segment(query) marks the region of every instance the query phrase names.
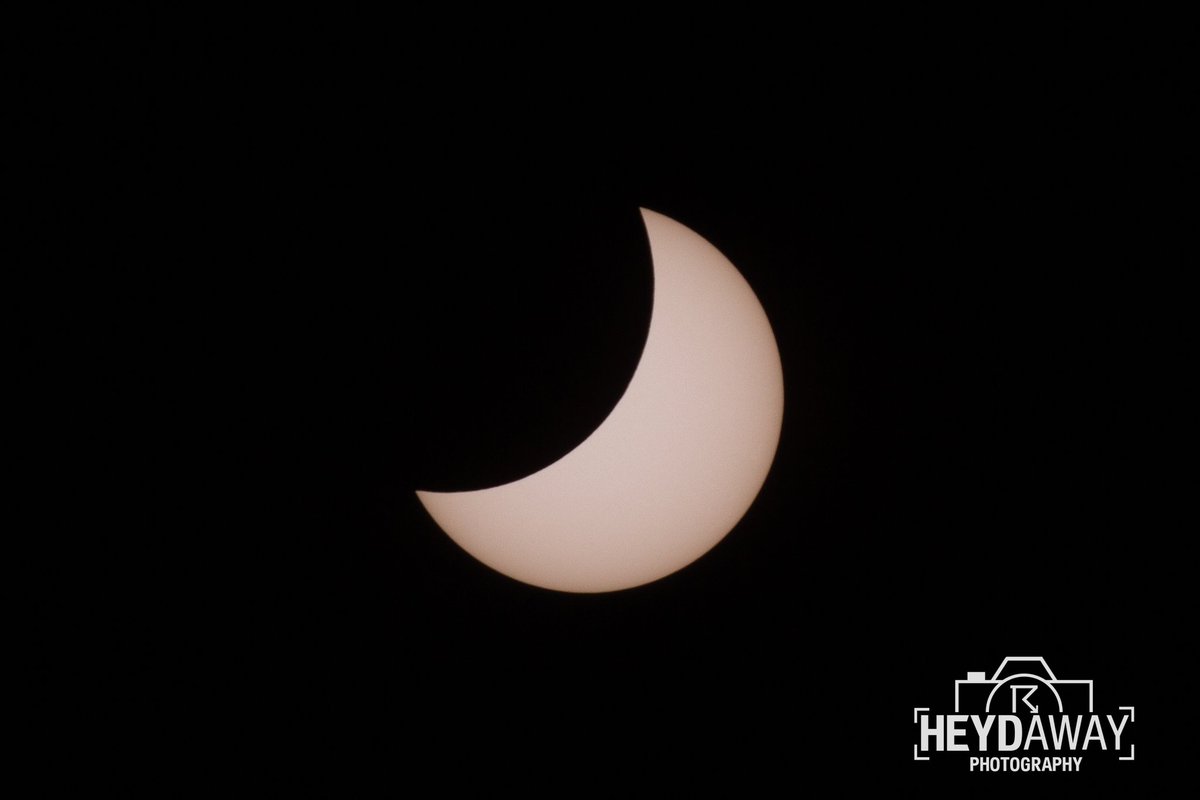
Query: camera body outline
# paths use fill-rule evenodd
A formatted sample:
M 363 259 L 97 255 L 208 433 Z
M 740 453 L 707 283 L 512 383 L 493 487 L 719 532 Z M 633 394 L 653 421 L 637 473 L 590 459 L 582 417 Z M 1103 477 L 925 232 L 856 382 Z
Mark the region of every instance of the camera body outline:
M 1005 657 L 990 679 L 983 672 L 968 672 L 968 678 L 955 680 L 955 713 L 961 713 L 964 697 L 968 706 L 977 706 L 975 710 L 990 714 L 994 704 L 998 704 L 997 695 L 1001 695 L 1001 687 L 1010 684 L 1013 688 L 1013 712 L 1018 711 L 1017 705 L 1018 699 L 1017 689 L 1031 689 L 1024 700 L 1033 713 L 1068 713 L 1068 706 L 1074 706 L 1083 699 L 1086 690 L 1087 713 L 1094 713 L 1093 679 L 1058 679 L 1042 657 Z M 1029 705 L 1028 697 L 1039 685 L 1048 688 L 1056 703 L 1056 707 L 1040 712 L 1040 708 Z M 1036 681 L 1033 685 L 1013 681 Z M 1064 703 L 1064 693 L 1071 702 Z M 1035 668 L 1041 673 L 1036 675 Z M 980 703 L 979 698 L 986 698 Z

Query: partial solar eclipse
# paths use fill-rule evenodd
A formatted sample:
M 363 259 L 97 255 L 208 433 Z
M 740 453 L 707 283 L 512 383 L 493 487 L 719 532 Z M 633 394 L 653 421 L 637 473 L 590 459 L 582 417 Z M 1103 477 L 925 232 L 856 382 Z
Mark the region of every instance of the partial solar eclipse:
M 588 438 L 558 461 L 518 481 L 482 490 L 446 493 L 418 491 L 417 496 L 440 527 L 467 552 L 497 571 L 528 584 L 568 592 L 595 593 L 635 587 L 669 575 L 701 557 L 727 535 L 748 510 L 765 481 L 779 441 L 783 410 L 782 368 L 774 335 L 762 306 L 741 274 L 715 247 L 687 227 L 659 213 L 641 209 L 653 260 L 654 294 L 648 338 L 631 382 L 612 412 Z

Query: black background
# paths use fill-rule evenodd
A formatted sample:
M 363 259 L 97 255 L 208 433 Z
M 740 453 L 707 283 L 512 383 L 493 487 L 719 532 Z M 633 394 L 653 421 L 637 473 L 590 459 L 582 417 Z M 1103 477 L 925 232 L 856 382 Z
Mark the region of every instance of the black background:
M 1181 487 L 1176 408 L 1187 362 L 1182 340 L 1182 117 L 1187 107 L 1178 64 L 1148 36 L 1082 26 L 985 45 L 978 26 L 916 21 L 915 33 L 866 22 L 838 32 L 817 25 L 654 29 L 638 42 L 614 33 L 642 27 L 633 15 L 597 27 L 559 20 L 542 36 L 514 18 L 450 28 L 317 17 L 188 42 L 203 58 L 183 58 L 162 130 L 167 174 L 187 200 L 167 211 L 168 250 L 182 260 L 161 315 L 187 331 L 186 344 L 163 358 L 185 373 L 177 401 L 211 461 L 200 491 L 234 501 L 205 524 L 239 599 L 230 618 L 210 632 L 244 744 L 215 746 L 216 753 L 302 775 L 335 756 L 382 757 L 398 777 L 429 770 L 569 793 L 577 786 L 731 782 L 744 790 L 770 780 L 791 791 L 831 780 L 848 790 L 1143 788 L 1180 766 L 1179 687 L 1191 617 L 1181 605 L 1188 572 L 1168 499 Z M 519 584 L 475 562 L 437 529 L 412 492 L 485 487 L 524 476 L 564 455 L 606 417 L 632 375 L 650 318 L 651 269 L 639 205 L 678 219 L 720 248 L 749 280 L 771 319 L 783 358 L 787 407 L 777 461 L 755 505 L 729 536 L 699 562 L 654 584 L 608 595 L 564 595 Z M 1095 678 L 1098 710 L 1136 705 L 1137 762 L 1087 754 L 1081 776 L 977 776 L 955 761 L 912 762 L 914 705 L 949 711 L 955 678 L 995 668 L 1005 655 L 1043 655 L 1060 677 Z

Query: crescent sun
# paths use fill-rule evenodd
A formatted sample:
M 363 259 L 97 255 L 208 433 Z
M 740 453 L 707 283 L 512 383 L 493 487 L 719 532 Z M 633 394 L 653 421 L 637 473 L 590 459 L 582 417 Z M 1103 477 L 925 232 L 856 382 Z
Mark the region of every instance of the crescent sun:
M 726 536 L 747 512 L 765 481 L 778 446 L 783 416 L 783 377 L 778 348 L 767 316 L 750 286 L 729 260 L 697 233 L 664 215 L 641 209 L 649 240 L 654 274 L 653 304 L 647 342 L 629 385 L 611 413 L 588 438 L 556 462 L 520 480 L 482 490 L 446 493 L 418 491 L 417 497 L 444 532 L 472 556 L 505 575 L 533 585 L 568 592 L 607 592 L 638 586 L 669 575 L 701 557 Z

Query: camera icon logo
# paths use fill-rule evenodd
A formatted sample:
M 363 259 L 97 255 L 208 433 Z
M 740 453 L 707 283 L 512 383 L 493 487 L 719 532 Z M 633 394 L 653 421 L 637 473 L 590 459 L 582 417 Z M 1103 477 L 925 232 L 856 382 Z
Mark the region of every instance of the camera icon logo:
M 1042 713 L 1092 713 L 1094 709 L 1093 681 L 1089 679 L 1058 679 L 1043 657 L 1006 657 L 990 678 L 983 672 L 967 672 L 967 679 L 955 680 L 955 712 L 1031 714 Z

